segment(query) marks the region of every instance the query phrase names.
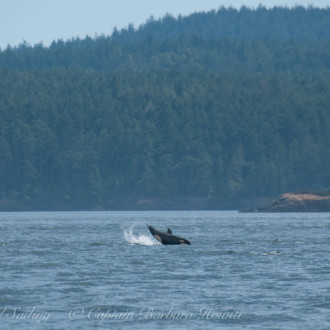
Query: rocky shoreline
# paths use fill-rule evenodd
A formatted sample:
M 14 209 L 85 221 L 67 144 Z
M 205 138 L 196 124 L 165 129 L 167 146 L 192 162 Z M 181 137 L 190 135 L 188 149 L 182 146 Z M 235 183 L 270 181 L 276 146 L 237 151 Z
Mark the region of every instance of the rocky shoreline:
M 330 212 L 330 191 L 323 193 L 315 193 L 311 192 L 297 193 L 287 193 L 283 194 L 275 201 L 267 197 L 259 198 L 243 199 L 235 201 L 216 199 L 211 199 L 200 197 L 185 197 L 173 199 L 155 198 L 148 198 L 142 199 L 134 196 L 122 197 L 104 204 L 98 205 L 93 204 L 83 207 L 79 204 L 74 204 L 59 202 L 48 203 L 41 206 L 37 203 L 23 203 L 7 200 L 0 200 L 0 212 L 17 211 L 91 211 L 148 211 L 155 210 L 159 211 L 190 210 L 236 210 L 241 208 L 241 213 L 260 212 Z
M 252 212 L 330 212 L 330 193 L 313 193 L 307 192 L 305 193 L 285 193 L 283 194 L 269 206 L 257 209 L 248 209 L 239 211 L 243 213 Z

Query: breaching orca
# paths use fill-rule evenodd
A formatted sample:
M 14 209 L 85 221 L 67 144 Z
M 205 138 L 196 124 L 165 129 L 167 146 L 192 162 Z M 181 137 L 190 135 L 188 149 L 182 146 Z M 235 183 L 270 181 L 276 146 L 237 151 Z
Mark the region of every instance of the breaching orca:
M 163 244 L 166 245 L 173 245 L 177 244 L 186 245 L 191 245 L 190 241 L 186 239 L 172 234 L 172 232 L 168 227 L 168 231 L 166 232 L 159 231 L 152 227 L 147 224 L 149 230 L 154 237 Z

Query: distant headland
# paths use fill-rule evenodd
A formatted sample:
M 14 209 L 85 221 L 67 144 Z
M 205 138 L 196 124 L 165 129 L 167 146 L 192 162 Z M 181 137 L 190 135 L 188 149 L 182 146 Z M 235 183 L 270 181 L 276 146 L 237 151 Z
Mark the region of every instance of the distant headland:
M 330 212 L 330 191 L 322 192 L 317 192 L 301 191 L 303 192 L 289 193 L 284 193 L 276 200 L 270 205 L 262 208 L 256 209 L 251 209 L 241 210 L 240 212 L 298 212 Z

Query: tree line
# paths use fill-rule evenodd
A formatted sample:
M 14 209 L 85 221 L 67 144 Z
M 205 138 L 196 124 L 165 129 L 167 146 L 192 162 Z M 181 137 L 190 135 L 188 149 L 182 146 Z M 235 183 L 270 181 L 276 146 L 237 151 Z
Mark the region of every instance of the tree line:
M 330 61 L 328 9 L 276 8 L 270 10 L 260 7 L 255 11 L 244 8 L 240 10 L 226 9 L 176 19 L 168 15 L 157 21 L 151 19 L 137 30 L 131 26 L 126 30 L 116 31 L 109 37 L 55 42 L 49 47 L 24 45 L 0 51 L 0 209 L 102 209 L 132 208 L 138 200 L 155 199 L 182 201 L 186 199 L 202 200 L 211 208 L 238 207 L 244 200 L 275 196 L 283 192 L 302 189 L 323 189 L 330 183 L 330 115 Z M 268 25 L 272 23 L 279 30 L 282 23 L 289 18 L 293 27 L 280 34 L 255 25 L 256 18 Z M 216 23 L 227 28 L 217 33 L 212 24 Z M 302 25 L 309 24 L 310 29 L 301 31 L 293 22 Z M 231 35 L 228 31 L 236 31 L 238 35 Z

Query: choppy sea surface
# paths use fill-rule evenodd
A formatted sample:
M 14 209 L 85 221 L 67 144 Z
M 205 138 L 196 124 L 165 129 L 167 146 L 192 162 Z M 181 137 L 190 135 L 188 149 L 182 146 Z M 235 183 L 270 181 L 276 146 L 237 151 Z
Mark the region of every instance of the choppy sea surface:
M 215 211 L 201 212 L 52 212 L 0 213 L 0 329 L 330 329 L 330 214 L 322 213 L 245 214 Z M 145 222 L 161 230 L 172 229 L 173 233 L 191 240 L 192 246 L 163 246 L 150 235 Z

